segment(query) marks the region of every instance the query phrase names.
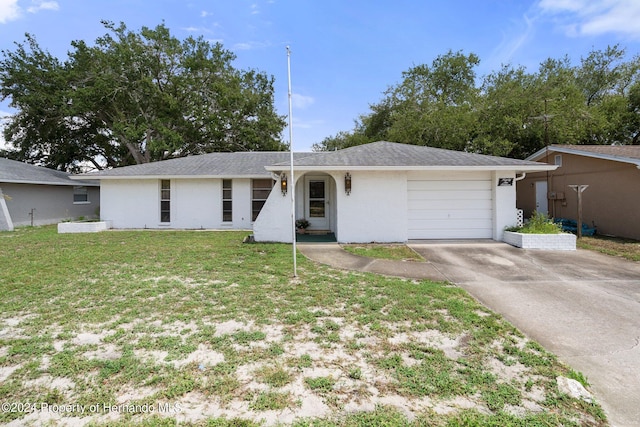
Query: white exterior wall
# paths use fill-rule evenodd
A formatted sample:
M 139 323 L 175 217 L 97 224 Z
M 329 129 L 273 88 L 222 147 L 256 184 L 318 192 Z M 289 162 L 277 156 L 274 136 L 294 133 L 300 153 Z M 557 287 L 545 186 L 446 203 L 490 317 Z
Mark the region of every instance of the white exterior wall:
M 280 179 L 278 179 L 263 207 L 257 219 L 253 224 L 254 240 L 260 242 L 277 242 L 292 243 L 292 226 L 291 197 L 288 192 L 284 197 L 280 189 Z M 290 188 L 296 188 L 289 180 L 288 184 Z M 300 176 L 296 176 L 296 183 L 300 180 Z
M 344 243 L 389 242 L 407 242 L 407 177 L 405 171 L 350 171 L 352 178 L 352 190 L 350 195 L 346 195 L 344 189 L 344 176 L 345 172 L 332 173 L 337 183 L 336 199 L 337 209 L 337 223 L 336 236 L 338 241 Z
M 155 179 L 147 179 L 143 180 L 101 180 L 101 219 L 111 221 L 113 228 L 159 228 L 160 223 L 159 204 L 159 181 Z
M 327 173 L 334 179 L 329 188 L 332 205 L 328 207 L 331 218 L 331 228 L 336 234 L 337 240 L 342 243 L 389 242 L 403 242 L 407 240 L 406 211 L 406 173 L 399 172 L 352 171 L 352 190 L 350 195 L 346 195 L 344 188 L 344 177 L 346 170 Z M 266 203 L 258 219 L 254 224 L 254 238 L 258 241 L 292 242 L 291 219 L 291 200 L 289 195 L 283 197 L 279 190 L 279 181 Z M 318 176 L 323 173 L 308 172 L 304 174 L 296 174 L 296 219 L 303 217 L 304 196 L 304 175 Z
M 134 180 L 102 180 L 101 189 L 101 219 L 111 221 L 114 228 L 164 228 L 187 229 L 251 229 L 251 179 L 232 179 L 232 207 L 233 211 L 232 222 L 222 222 L 222 179 L 171 179 L 171 221 L 167 223 L 160 223 L 160 179 L 138 179 Z
M 505 228 L 516 225 L 517 221 L 516 196 L 516 192 L 515 171 L 501 171 L 492 173 L 493 199 L 494 206 L 493 207 L 494 216 L 493 221 L 493 240 L 502 241 Z M 499 178 L 508 178 L 513 179 L 513 185 L 509 186 L 498 186 Z

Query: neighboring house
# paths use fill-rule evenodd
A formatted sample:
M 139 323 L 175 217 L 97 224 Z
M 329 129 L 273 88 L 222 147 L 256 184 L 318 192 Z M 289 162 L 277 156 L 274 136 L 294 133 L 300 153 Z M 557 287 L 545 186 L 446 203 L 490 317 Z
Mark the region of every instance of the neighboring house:
M 52 224 L 69 219 L 75 219 L 82 216 L 88 218 L 96 217 L 99 209 L 99 181 L 72 181 L 67 173 L 3 158 L 0 158 L 0 230 L 12 230 L 15 226 Z
M 290 188 L 295 188 L 295 218 L 306 218 L 311 223 L 310 230 L 333 232 L 339 242 L 402 242 L 413 239 L 484 238 L 501 240 L 503 229 L 516 223 L 515 175 L 525 172 L 552 170 L 555 166 L 526 161 L 381 141 L 336 151 L 316 153 L 295 153 L 293 184 L 289 171 L 289 152 L 256 152 L 214 153 L 118 168 L 74 177 L 101 180 L 101 219 L 112 221 L 113 228 L 253 229 L 255 241 L 292 242 Z
M 595 226 L 599 234 L 640 239 L 640 146 L 578 145 L 552 145 L 530 156 L 527 160 L 544 162 L 558 167 L 555 171 L 527 174 L 526 178 L 518 182 L 517 191 L 517 204 L 528 217 L 535 209 L 556 218 L 566 218 L 577 220 L 577 194 L 569 185 L 589 185 L 582 195 L 582 220 L 591 227 Z

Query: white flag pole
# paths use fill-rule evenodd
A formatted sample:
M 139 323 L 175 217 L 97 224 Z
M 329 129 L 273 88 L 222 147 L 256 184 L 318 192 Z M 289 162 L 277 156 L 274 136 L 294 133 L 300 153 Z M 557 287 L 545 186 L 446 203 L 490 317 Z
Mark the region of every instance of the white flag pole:
M 289 190 L 291 197 L 291 220 L 292 240 L 293 262 L 293 277 L 297 277 L 297 258 L 296 237 L 295 214 L 295 190 L 294 167 L 293 142 L 292 117 L 292 100 L 291 79 L 290 50 L 289 46 L 286 47 L 287 53 L 288 77 L 288 95 L 289 117 L 289 140 L 290 162 L 290 169 Z

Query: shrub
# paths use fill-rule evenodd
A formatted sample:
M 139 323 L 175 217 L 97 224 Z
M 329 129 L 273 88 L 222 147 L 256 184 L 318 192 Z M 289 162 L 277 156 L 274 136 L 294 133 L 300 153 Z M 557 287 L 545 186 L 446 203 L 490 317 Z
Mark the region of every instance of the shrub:
M 521 227 L 510 227 L 505 230 L 522 233 L 535 234 L 558 234 L 562 232 L 562 228 L 560 224 L 557 224 L 545 214 L 534 211 L 533 215 L 525 225 Z

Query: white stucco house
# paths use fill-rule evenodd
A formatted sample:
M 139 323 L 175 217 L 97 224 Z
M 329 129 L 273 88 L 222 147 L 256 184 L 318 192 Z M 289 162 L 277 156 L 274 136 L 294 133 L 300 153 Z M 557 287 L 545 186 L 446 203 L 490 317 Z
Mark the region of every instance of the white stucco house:
M 0 230 L 12 230 L 16 226 L 39 225 L 52 224 L 65 220 L 75 219 L 82 217 L 89 219 L 96 217 L 99 209 L 99 181 L 72 181 L 68 173 L 37 166 L 0 157 Z
M 309 230 L 334 232 L 338 242 L 404 242 L 411 239 L 450 239 L 483 238 L 502 240 L 503 229 L 516 223 L 516 181 L 527 172 L 553 170 L 556 166 L 534 162 L 381 141 L 331 152 L 311 153 L 294 153 L 294 180 L 289 175 L 289 152 L 254 152 L 214 153 L 118 168 L 74 177 L 78 179 L 98 179 L 101 183 L 101 219 L 111 221 L 113 228 L 252 229 L 256 241 L 291 242 L 291 190 L 295 190 L 295 216 L 310 221 Z

